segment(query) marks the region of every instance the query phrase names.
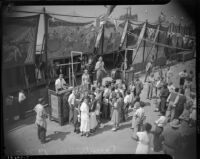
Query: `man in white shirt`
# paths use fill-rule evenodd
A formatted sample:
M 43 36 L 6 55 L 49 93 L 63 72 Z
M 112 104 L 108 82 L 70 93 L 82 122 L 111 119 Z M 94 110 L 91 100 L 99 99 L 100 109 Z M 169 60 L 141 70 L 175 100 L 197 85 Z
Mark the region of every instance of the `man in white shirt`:
M 66 89 L 66 82 L 63 78 L 63 74 L 60 74 L 59 77 L 55 82 L 55 89 L 57 94 L 58 92 L 59 91 L 65 89 Z
M 37 125 L 38 129 L 38 138 L 41 142 L 43 145 L 46 141 L 46 136 L 47 124 L 46 119 L 48 116 L 46 111 L 45 110 L 44 105 L 45 107 L 44 103 L 44 99 L 43 98 L 39 98 L 38 101 L 39 103 L 35 106 L 34 110 L 36 113 L 36 119 L 35 124 Z
M 73 89 L 71 94 L 70 94 L 68 98 L 69 110 L 69 123 L 73 123 L 73 118 L 75 103 L 76 100 L 75 95 L 75 90 Z
M 123 113 L 124 117 L 123 115 L 124 118 L 124 121 L 126 121 L 128 117 L 128 109 L 131 102 L 131 100 L 130 91 L 127 91 L 127 93 L 125 97 L 124 98 L 124 104 Z
M 140 108 L 136 110 L 135 114 L 134 112 L 132 123 L 133 122 L 132 124 L 134 129 L 133 136 L 134 140 L 136 137 L 136 133 L 142 128 L 143 124 L 144 121 L 146 116 L 145 117 L 145 112 L 143 107 L 144 105 L 140 103 Z
M 170 82 L 167 87 L 168 87 L 168 89 L 170 93 L 176 90 L 175 89 L 175 88 L 172 82 Z
M 26 97 L 25 94 L 23 90 L 20 90 L 18 96 L 19 110 L 20 115 L 19 113 L 20 119 L 24 119 L 25 117 L 25 113 L 24 115 L 25 112 L 24 111 L 25 103 L 26 99 L 25 101 Z

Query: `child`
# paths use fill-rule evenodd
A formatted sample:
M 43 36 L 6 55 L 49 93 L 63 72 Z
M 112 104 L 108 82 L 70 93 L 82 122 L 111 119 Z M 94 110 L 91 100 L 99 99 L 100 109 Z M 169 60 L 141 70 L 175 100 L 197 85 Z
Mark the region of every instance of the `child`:
M 119 106 L 119 102 L 117 100 L 116 96 L 115 96 L 112 101 L 113 110 L 112 117 L 111 122 L 112 120 L 113 125 L 113 129 L 111 130 L 116 131 L 119 125 L 120 118 L 119 109 L 120 109 Z

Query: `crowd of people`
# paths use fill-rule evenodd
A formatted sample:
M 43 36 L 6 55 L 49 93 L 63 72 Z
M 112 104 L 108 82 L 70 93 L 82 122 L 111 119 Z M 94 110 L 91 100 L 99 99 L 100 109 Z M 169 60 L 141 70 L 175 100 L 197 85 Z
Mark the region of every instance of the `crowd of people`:
M 162 150 L 167 154 L 175 156 L 181 152 L 182 156 L 190 154 L 185 152 L 191 144 L 186 138 L 180 130 L 181 127 L 194 128 L 196 125 L 196 95 L 192 91 L 192 84 L 194 82 L 194 76 L 192 70 L 188 75 L 186 69 L 179 73 L 180 79 L 179 88 L 174 87 L 173 72 L 169 66 L 165 72 L 163 67 L 159 68 L 157 78 L 152 68 L 151 71 L 147 70 L 147 74 L 145 78 L 145 82 L 142 82 L 138 76 L 134 76 L 134 81 L 130 81 L 130 85 L 126 85 L 122 80 L 116 80 L 108 81 L 102 86 L 102 71 L 105 70 L 103 66 L 102 59 L 100 58 L 95 68 L 97 72 L 97 83 L 92 83 L 90 78 L 91 76 L 86 69 L 82 76 L 82 85 L 78 88 L 71 88 L 71 93 L 67 99 L 70 110 L 69 113 L 69 123 L 74 126 L 74 132 L 82 136 L 86 136 L 88 137 L 93 134 L 102 126 L 102 123 L 111 121 L 113 125 L 112 131 L 116 131 L 120 129 L 120 123 L 124 122 L 128 120 L 128 110 L 133 109 L 132 120 L 132 126 L 129 128 L 133 129 L 132 138 L 133 139 L 138 141 L 138 145 L 136 149 L 136 153 L 141 154 L 149 154 L 152 147 L 154 152 L 158 152 Z M 145 103 L 141 101 L 140 96 L 145 84 L 147 87 L 147 94 L 146 99 L 151 100 L 156 109 L 155 110 L 156 112 L 160 112 L 160 116 L 155 122 L 155 129 L 152 130 L 152 125 L 146 120 Z M 149 68 L 153 67 L 148 63 Z

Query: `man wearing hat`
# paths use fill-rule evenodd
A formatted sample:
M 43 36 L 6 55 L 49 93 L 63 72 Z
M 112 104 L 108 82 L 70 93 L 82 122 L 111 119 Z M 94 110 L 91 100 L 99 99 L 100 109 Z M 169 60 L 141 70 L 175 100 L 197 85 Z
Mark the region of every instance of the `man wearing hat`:
M 46 141 L 45 142 L 46 138 L 46 133 L 47 125 L 46 118 L 48 117 L 44 107 L 46 106 L 44 105 L 45 103 L 43 98 L 39 98 L 38 100 L 38 104 L 35 106 L 34 110 L 36 113 L 36 119 L 35 124 L 37 125 L 38 129 L 38 137 L 42 144 L 44 144 Z
M 55 89 L 57 94 L 58 92 L 59 91 L 60 91 L 64 89 L 66 89 L 66 82 L 63 77 L 63 74 L 60 74 L 59 77 L 55 82 Z
M 169 123 L 170 124 L 166 126 L 163 131 L 160 137 L 161 140 L 163 144 L 163 150 L 165 154 L 168 154 L 174 157 L 176 154 L 176 156 L 180 154 L 179 153 L 181 148 L 181 134 L 179 130 L 180 124 L 178 119 L 174 119 L 173 121 Z

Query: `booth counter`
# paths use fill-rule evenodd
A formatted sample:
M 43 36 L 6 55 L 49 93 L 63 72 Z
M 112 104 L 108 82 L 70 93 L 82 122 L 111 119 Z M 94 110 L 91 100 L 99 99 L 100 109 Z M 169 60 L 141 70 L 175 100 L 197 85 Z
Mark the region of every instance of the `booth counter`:
M 50 120 L 53 120 L 59 123 L 60 126 L 62 126 L 67 123 L 69 122 L 69 111 L 68 98 L 71 92 L 71 91 L 67 89 L 68 90 L 59 91 L 59 93 L 56 93 L 56 91 L 48 89 L 49 104 L 50 108 Z

